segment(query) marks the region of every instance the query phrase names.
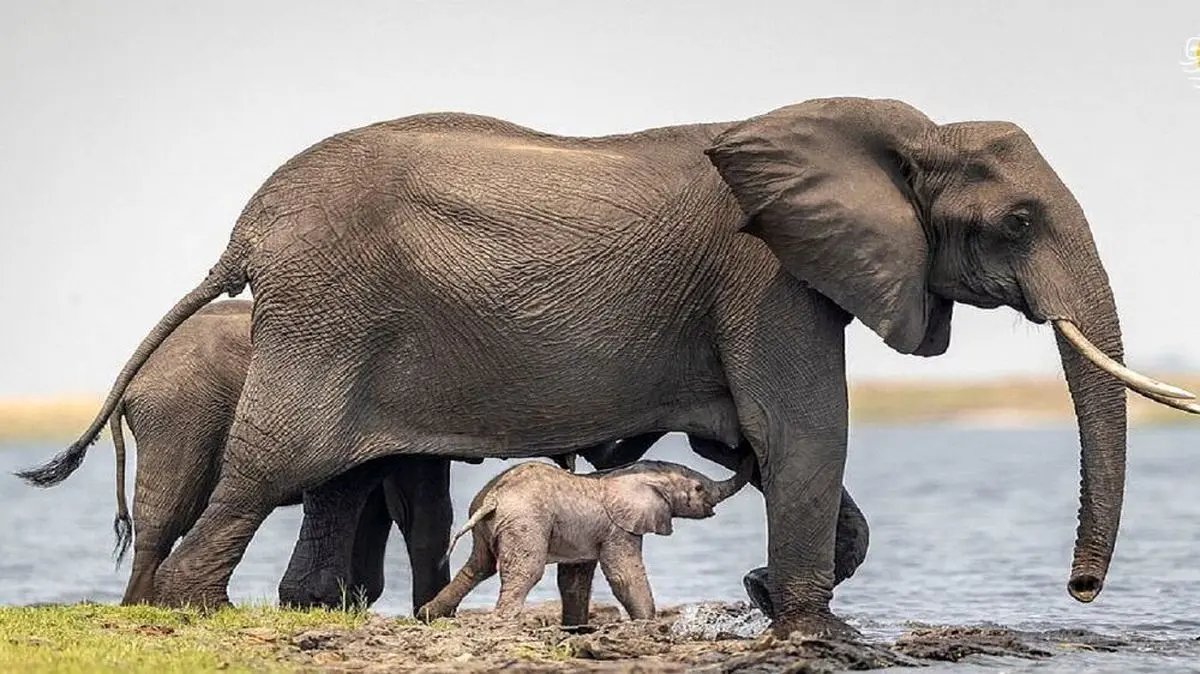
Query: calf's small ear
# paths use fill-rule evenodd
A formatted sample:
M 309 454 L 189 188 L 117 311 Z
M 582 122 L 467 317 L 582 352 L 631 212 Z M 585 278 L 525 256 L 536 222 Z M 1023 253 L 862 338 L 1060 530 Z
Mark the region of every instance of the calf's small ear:
M 667 536 L 673 532 L 670 503 L 661 493 L 640 474 L 619 476 L 607 481 L 603 494 L 604 507 L 612 521 L 621 529 L 631 534 L 640 536 L 649 533 Z

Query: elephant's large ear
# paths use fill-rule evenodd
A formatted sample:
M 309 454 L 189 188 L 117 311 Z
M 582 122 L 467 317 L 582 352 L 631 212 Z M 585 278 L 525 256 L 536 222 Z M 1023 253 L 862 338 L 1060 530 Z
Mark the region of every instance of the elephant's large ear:
M 913 157 L 927 143 L 933 143 L 935 124 L 914 108 L 898 101 L 831 97 L 788 106 L 740 123 L 720 133 L 706 153 L 748 217 L 742 230 L 765 241 L 787 271 L 808 284 L 869 326 L 892 348 L 905 354 L 938 355 L 948 348 L 952 302 L 927 292 L 930 251 L 908 179 L 918 169 Z
M 666 499 L 643 474 L 636 473 L 607 479 L 603 494 L 604 506 L 609 516 L 617 526 L 631 534 L 640 536 L 652 532 L 665 537 L 673 532 L 670 503 Z

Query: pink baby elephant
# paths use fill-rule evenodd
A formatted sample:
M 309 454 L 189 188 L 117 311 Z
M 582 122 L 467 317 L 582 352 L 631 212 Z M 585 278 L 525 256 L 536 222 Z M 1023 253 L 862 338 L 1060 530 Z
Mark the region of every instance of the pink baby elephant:
M 544 462 L 526 462 L 498 474 L 476 495 L 469 508 L 470 518 L 450 543 L 450 551 L 465 532 L 473 531 L 472 556 L 447 587 L 416 613 L 425 620 L 452 616 L 463 598 L 480 583 L 499 571 L 502 583 L 495 609 L 498 618 L 512 618 L 519 615 L 528 593 L 542 577 L 547 563 L 559 564 L 559 586 L 563 604 L 563 625 L 587 623 L 591 584 L 597 561 L 615 596 L 633 620 L 655 617 L 654 601 L 642 558 L 642 535 L 649 533 L 671 535 L 673 517 L 700 519 L 711 517 L 717 504 L 738 492 L 753 474 L 756 459 L 750 454 L 733 477 L 717 482 L 683 465 L 657 461 L 641 461 L 613 470 L 578 475 Z

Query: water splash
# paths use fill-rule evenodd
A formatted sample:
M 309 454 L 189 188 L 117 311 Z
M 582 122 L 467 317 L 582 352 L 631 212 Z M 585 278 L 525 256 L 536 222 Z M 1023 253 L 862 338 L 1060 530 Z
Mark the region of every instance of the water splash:
M 770 626 L 770 620 L 762 612 L 746 603 L 742 602 L 734 604 L 694 604 L 685 606 L 680 609 L 680 617 L 671 627 L 672 635 L 693 639 L 711 640 L 733 638 L 751 639 L 762 635 Z

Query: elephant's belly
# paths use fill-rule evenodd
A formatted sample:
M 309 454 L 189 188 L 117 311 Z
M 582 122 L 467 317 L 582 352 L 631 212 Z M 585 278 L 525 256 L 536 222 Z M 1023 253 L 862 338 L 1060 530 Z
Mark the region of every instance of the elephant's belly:
M 552 534 L 547 557 L 547 563 L 575 563 L 598 560 L 600 544 L 594 531 L 588 531 L 584 526 L 576 526 L 560 530 L 556 529 Z

